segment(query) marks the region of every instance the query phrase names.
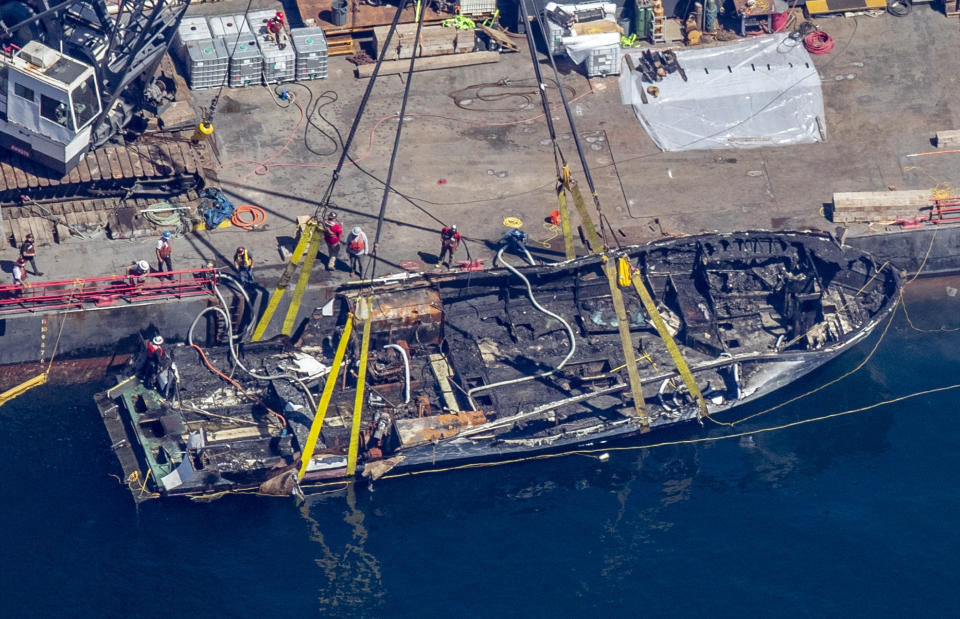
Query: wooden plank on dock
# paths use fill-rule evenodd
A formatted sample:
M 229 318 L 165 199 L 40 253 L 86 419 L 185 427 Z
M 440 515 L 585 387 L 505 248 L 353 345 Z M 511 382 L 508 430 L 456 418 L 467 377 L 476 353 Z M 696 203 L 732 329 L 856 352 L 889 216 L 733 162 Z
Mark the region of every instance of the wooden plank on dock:
M 124 178 L 131 178 L 133 175 L 133 167 L 127 154 L 128 148 L 118 147 L 115 151 L 118 158 L 120 167 Z
M 843 192 L 833 193 L 834 201 L 831 216 L 832 221 L 839 223 L 864 223 L 895 220 L 901 218 L 911 219 L 919 215 L 921 210 L 930 207 L 931 195 L 929 190 L 920 190 L 865 192 Z
M 143 178 L 144 170 L 139 151 L 136 147 L 126 149 L 131 162 L 134 174 L 137 178 Z
M 498 62 L 500 56 L 499 52 L 481 51 L 477 52 L 429 57 L 417 59 L 414 66 L 415 71 L 431 70 Z M 401 74 L 408 72 L 410 63 L 409 59 L 386 62 L 382 62 L 379 75 Z M 357 66 L 357 78 L 368 78 L 372 75 L 375 64 Z
M 179 144 L 183 160 L 184 160 L 186 172 L 192 174 L 197 173 L 197 162 L 195 154 L 193 150 L 187 142 L 180 142 Z
M 80 178 L 82 183 L 87 183 L 91 181 L 90 171 L 87 162 L 88 158 L 86 157 L 80 161 L 76 167 L 77 172 Z
M 106 154 L 105 149 L 101 148 L 93 152 L 96 157 L 101 178 L 105 180 L 112 178 L 111 166 Z
M 108 162 L 109 169 L 113 179 L 120 180 L 124 178 L 124 172 L 120 165 L 118 155 L 114 147 L 106 147 L 104 149 Z
M 947 130 L 945 131 L 938 131 L 936 135 L 937 148 L 960 148 L 960 130 Z

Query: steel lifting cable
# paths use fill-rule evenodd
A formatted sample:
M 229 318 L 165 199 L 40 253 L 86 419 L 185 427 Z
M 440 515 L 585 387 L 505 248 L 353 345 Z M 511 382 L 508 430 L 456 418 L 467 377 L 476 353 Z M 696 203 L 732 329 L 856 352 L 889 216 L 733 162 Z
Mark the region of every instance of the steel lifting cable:
M 602 212 L 597 192 L 573 118 L 568 99 L 562 88 L 558 90 L 571 131 L 572 138 L 574 142 L 587 184 L 593 198 L 595 208 L 599 219 L 601 240 L 606 248 L 606 237 L 603 230 L 606 219 Z M 547 54 L 555 78 L 559 84 L 560 75 L 552 54 Z M 534 17 L 542 32 L 548 32 L 544 25 L 540 13 L 534 13 Z M 529 18 L 529 13 L 526 7 L 526 0 L 520 0 L 521 9 L 524 15 Z M 532 44 L 532 37 L 527 27 L 528 43 Z M 539 68 L 535 60 L 538 76 L 540 75 Z M 531 53 L 535 55 L 535 50 L 531 46 Z M 613 240 L 617 241 L 615 233 Z M 549 110 L 547 114 L 549 119 Z
M 369 280 L 373 280 L 378 259 L 378 245 L 382 231 L 387 203 L 391 192 L 391 183 L 402 133 L 404 117 L 411 87 L 416 59 L 415 52 L 410 59 L 407 80 L 405 86 L 398 119 L 398 124 L 388 169 L 387 175 L 384 181 L 384 189 L 379 212 L 371 256 Z M 414 41 L 420 41 L 421 33 L 426 10 L 420 10 Z M 346 146 L 343 152 L 346 153 Z
M 554 147 L 554 154 L 557 171 L 558 179 L 564 178 L 564 169 L 566 165 L 566 161 L 557 141 L 557 136 L 548 99 L 546 93 L 546 86 L 541 72 L 536 50 L 536 46 L 529 23 L 529 18 L 525 31 L 528 46 L 538 86 L 540 99 L 551 140 Z M 520 8 L 523 15 L 529 16 L 525 0 L 520 0 Z M 556 85 L 560 85 L 559 76 L 555 71 Z M 565 101 L 562 87 L 557 89 L 561 94 L 561 98 Z
M 342 145 L 342 151 L 337 164 L 333 172 L 328 186 L 314 213 L 318 218 L 327 207 L 337 181 L 347 158 L 351 146 L 379 73 L 382 64 L 398 24 L 399 20 L 408 0 L 401 0 L 398 4 L 393 20 L 362 98 L 346 141 Z
M 212 100 L 205 116 L 205 120 L 209 123 L 212 123 L 214 114 L 224 87 L 228 84 L 229 70 L 224 75 L 216 95 Z M 238 28 L 238 32 L 233 43 L 233 47 L 228 56 L 228 64 L 232 63 L 233 57 L 240 43 L 242 28 Z M 243 13 L 244 19 L 249 12 L 254 0 L 248 0 L 248 3 Z

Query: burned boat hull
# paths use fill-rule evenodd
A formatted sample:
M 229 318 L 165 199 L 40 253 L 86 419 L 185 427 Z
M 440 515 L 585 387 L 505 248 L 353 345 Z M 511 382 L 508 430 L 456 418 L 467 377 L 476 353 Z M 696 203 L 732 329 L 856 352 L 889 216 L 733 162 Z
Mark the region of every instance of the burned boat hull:
M 359 337 L 355 331 L 323 417 L 317 448 L 307 465 L 304 480 L 343 478 L 355 414 L 360 414 L 359 470 L 374 478 L 384 473 L 590 446 L 723 412 L 770 393 L 812 371 L 868 336 L 894 310 L 902 281 L 891 265 L 878 266 L 869 254 L 841 246 L 828 236 L 810 233 L 751 232 L 678 238 L 557 264 L 520 267 L 517 258 L 501 255 L 502 268 L 460 273 L 427 274 L 342 287 L 332 303 L 309 319 L 298 341 L 281 350 L 245 348 L 244 363 L 274 374 L 292 358 L 329 368 L 347 320 L 370 324 L 366 384 L 358 385 Z M 252 464 L 262 479 L 286 475 L 296 466 L 314 418 L 313 398 L 287 380 L 259 381 L 245 378 L 269 405 L 288 412 L 289 443 L 267 433 L 256 440 L 283 446 L 276 459 Z M 623 259 L 650 293 L 653 312 L 629 286 L 614 285 L 605 261 Z M 185 432 L 175 438 L 187 453 L 191 434 L 216 423 L 171 404 L 169 414 L 183 416 Z M 324 386 L 323 372 L 314 367 L 302 372 L 316 390 Z M 193 404 L 209 386 L 196 388 L 184 382 L 182 390 Z M 680 365 L 686 365 L 699 395 L 688 388 Z M 637 372 L 626 370 L 627 346 L 631 346 Z M 673 337 L 665 338 L 652 324 L 660 319 Z M 214 364 L 234 365 L 222 350 Z M 669 345 L 672 339 L 685 364 L 679 364 Z M 220 490 L 190 486 L 188 494 Z M 203 410 L 216 412 L 207 400 Z

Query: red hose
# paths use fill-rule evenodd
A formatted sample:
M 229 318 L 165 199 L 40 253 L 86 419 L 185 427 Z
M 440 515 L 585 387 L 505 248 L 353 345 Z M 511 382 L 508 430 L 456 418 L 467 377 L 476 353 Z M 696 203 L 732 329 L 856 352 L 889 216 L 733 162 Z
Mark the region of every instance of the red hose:
M 190 346 L 199 352 L 202 359 L 210 370 L 222 378 L 228 381 L 240 390 L 245 396 L 261 405 L 270 413 L 276 416 L 281 421 L 283 429 L 286 429 L 287 421 L 283 415 L 271 409 L 259 398 L 256 395 L 250 394 L 236 381 L 230 377 L 224 374 L 214 367 L 207 357 L 203 350 L 198 345 L 192 344 Z
M 804 39 L 804 43 L 805 47 L 810 54 L 821 55 L 831 52 L 834 48 L 834 42 L 831 36 L 823 31 L 817 30 L 807 35 Z

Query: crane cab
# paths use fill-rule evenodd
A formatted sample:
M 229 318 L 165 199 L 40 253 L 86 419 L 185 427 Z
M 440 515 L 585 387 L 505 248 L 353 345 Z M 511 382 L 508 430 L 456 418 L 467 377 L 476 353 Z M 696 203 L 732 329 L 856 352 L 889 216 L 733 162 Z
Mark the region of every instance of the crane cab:
M 91 129 L 102 108 L 94 68 L 36 41 L 31 41 L 21 49 L 17 49 L 0 54 L 0 145 L 22 156 L 65 175 L 76 165 L 89 148 Z

